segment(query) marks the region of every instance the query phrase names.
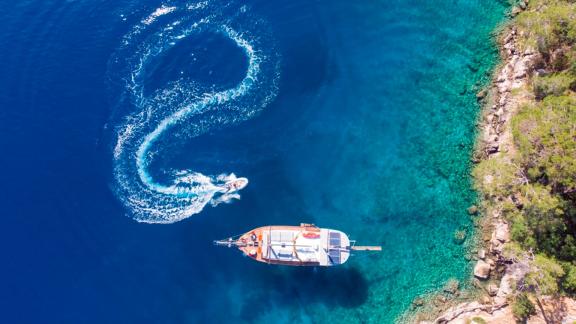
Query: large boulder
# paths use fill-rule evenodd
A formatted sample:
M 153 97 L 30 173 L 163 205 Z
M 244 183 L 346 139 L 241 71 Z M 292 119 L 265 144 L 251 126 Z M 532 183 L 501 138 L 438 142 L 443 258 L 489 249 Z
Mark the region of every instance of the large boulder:
M 496 225 L 495 232 L 495 239 L 503 243 L 508 241 L 509 237 L 509 232 L 508 225 L 505 223 L 501 222 Z
M 486 256 L 486 252 L 485 249 L 480 249 L 478 252 L 478 258 L 484 260 Z
M 480 279 L 488 279 L 490 274 L 490 264 L 489 264 L 482 260 L 478 260 L 474 268 L 474 276 Z

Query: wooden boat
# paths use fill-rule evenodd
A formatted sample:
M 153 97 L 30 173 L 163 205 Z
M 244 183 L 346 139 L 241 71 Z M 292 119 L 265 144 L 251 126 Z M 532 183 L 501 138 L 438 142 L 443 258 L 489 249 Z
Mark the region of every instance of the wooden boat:
M 297 266 L 332 266 L 345 263 L 349 258 L 351 251 L 359 251 L 364 250 L 381 251 L 381 246 L 355 246 L 355 241 L 351 241 L 345 233 L 332 229 L 320 228 L 312 224 L 302 224 L 298 226 L 266 226 L 257 228 L 243 234 L 214 242 L 218 246 L 236 247 L 249 257 L 257 261 L 270 264 Z

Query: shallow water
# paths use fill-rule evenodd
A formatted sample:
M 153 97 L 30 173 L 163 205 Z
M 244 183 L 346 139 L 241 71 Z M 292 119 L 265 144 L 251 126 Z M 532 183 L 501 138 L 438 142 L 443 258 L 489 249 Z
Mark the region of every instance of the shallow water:
M 503 19 L 507 4 L 495 0 L 350 2 L 346 1 L 235 2 L 133 1 L 50 1 L 28 0 L 0 8 L 0 133 L 0 143 L 5 152 L 0 159 L 0 201 L 5 222 L 0 240 L 4 262 L 0 297 L 9 303 L 4 315 L 6 322 L 263 322 L 393 322 L 417 296 L 439 289 L 449 278 L 467 280 L 471 265 L 463 258 L 470 239 L 460 246 L 453 240 L 455 230 L 463 230 L 472 238 L 474 229 L 465 209 L 475 201 L 468 172 L 478 106 L 474 95 L 485 81 L 497 57 L 490 33 Z M 346 265 L 330 269 L 286 268 L 257 264 L 241 256 L 238 251 L 214 247 L 211 241 L 267 224 L 294 224 L 310 222 L 344 231 L 363 245 L 383 245 L 383 253 L 356 254 Z M 247 90 L 200 108 L 198 101 L 236 88 L 250 71 L 250 55 L 221 26 L 228 26 L 252 47 L 260 61 L 257 79 Z M 221 194 L 211 191 L 218 175 L 232 173 L 251 180 L 238 199 L 212 208 L 210 202 Z M 145 151 L 139 168 L 136 153 L 146 137 L 167 119 L 190 105 L 199 108 L 163 130 Z M 165 225 L 139 223 L 131 219 L 150 220 L 148 212 L 176 223 Z M 136 130 L 118 150 L 118 141 L 130 124 Z M 210 21 L 198 30 L 184 32 L 207 17 Z M 149 173 L 149 184 L 139 178 L 140 169 Z M 196 171 L 207 176 L 186 183 Z M 163 188 L 183 188 L 177 193 Z M 137 71 L 144 56 L 143 71 Z

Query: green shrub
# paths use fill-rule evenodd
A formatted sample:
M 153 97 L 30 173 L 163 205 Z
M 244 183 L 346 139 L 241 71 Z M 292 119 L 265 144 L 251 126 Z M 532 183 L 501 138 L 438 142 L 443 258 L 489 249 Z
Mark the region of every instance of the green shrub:
M 482 319 L 484 318 L 478 317 L 474 317 L 471 319 L 471 323 L 476 324 L 487 324 L 486 320 Z
M 570 52 L 567 54 L 568 60 L 568 65 L 567 71 L 570 75 L 575 76 L 576 76 L 576 47 L 575 49 L 573 45 Z M 572 91 L 576 91 L 575 87 L 574 86 L 574 82 L 573 82 L 570 87 Z
M 474 169 L 473 173 L 476 189 L 487 197 L 502 196 L 506 196 L 512 193 L 516 179 L 516 168 L 511 164 L 496 158 L 481 161 Z
M 558 254 L 558 257 L 564 260 L 576 260 L 576 238 L 572 235 L 574 234 L 567 234 L 565 238 L 564 237 L 564 242 Z
M 523 32 L 520 40 L 523 47 L 533 47 L 542 53 L 546 53 L 563 45 L 570 45 L 576 42 L 576 4 L 559 1 L 531 1 L 530 6 L 531 10 L 525 11 L 519 14 L 517 18 L 517 24 Z
M 564 201 L 558 197 L 551 194 L 549 188 L 538 185 L 528 185 L 525 187 L 526 193 L 526 202 L 523 209 L 525 223 L 530 229 L 529 233 L 533 233 L 538 245 L 538 250 L 543 251 L 552 255 L 555 255 L 562 243 L 564 235 L 567 229 L 564 218 Z
M 524 106 L 521 110 L 512 120 L 512 128 L 514 140 L 519 150 L 523 166 L 528 170 L 527 175 L 534 181 L 543 180 L 550 183 L 555 189 L 561 188 L 576 188 L 576 130 L 576 98 L 572 96 L 564 96 L 556 97 L 552 96 L 537 104 Z
M 539 294 L 546 295 L 553 295 L 559 293 L 559 281 L 565 274 L 564 270 L 560 264 L 555 259 L 547 257 L 542 254 L 538 254 L 532 263 L 530 271 L 525 275 L 525 283 Z
M 570 263 L 565 263 L 563 266 L 566 273 L 566 275 L 563 279 L 562 284 L 562 288 L 566 291 L 573 294 L 576 293 L 576 266 Z
M 567 91 L 574 80 L 572 76 L 564 74 L 554 74 L 554 75 L 539 77 L 538 76 L 534 78 L 532 83 L 534 95 L 535 95 L 536 99 L 541 100 L 550 95 L 558 96 L 562 95 Z
M 522 259 L 523 254 L 525 254 L 525 250 L 516 242 L 511 242 L 505 245 L 504 246 L 503 253 L 503 257 L 507 259 L 513 260 L 517 260 Z
M 511 223 L 510 234 L 512 239 L 520 244 L 523 248 L 530 249 L 536 249 L 537 247 L 536 241 L 532 229 L 528 225 L 522 213 L 518 212 L 513 216 L 508 218 Z
M 519 321 L 524 322 L 532 315 L 536 313 L 535 305 L 531 302 L 526 293 L 522 293 L 516 296 L 512 304 L 512 313 Z

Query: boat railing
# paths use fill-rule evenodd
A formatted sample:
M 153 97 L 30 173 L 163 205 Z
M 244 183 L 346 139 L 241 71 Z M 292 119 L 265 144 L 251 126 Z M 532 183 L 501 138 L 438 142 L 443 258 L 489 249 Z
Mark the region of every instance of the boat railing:
M 234 246 L 238 247 L 242 247 L 247 246 L 247 243 L 240 240 L 238 239 L 240 238 L 242 234 L 241 234 L 221 240 L 215 240 L 213 241 L 214 245 L 219 246 L 223 246 L 230 247 Z
M 383 247 L 379 246 L 356 246 L 356 240 L 350 240 L 350 246 L 348 250 L 361 251 L 381 251 Z

